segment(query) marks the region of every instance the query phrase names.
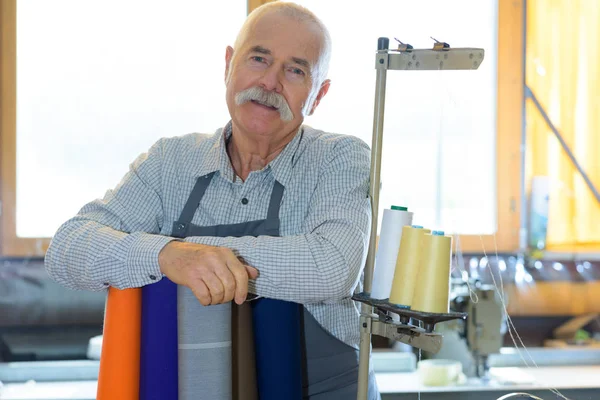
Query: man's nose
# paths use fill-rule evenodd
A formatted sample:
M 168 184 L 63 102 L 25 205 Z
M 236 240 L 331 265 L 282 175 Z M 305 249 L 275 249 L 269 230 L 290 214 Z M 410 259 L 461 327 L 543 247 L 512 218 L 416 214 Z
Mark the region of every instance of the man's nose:
M 259 85 L 266 90 L 270 91 L 274 91 L 281 94 L 283 88 L 282 81 L 283 75 L 280 68 L 274 65 L 269 66 L 271 67 L 265 69 L 264 72 L 259 81 Z

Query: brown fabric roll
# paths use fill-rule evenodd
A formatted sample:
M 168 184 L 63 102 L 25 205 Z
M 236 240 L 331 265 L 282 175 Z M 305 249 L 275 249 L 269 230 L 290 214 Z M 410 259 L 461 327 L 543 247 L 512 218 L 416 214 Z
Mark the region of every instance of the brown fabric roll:
M 255 358 L 252 319 L 252 312 L 250 304 L 246 302 L 239 306 L 233 303 L 232 312 L 232 356 L 233 400 L 258 400 L 258 394 L 256 380 Z

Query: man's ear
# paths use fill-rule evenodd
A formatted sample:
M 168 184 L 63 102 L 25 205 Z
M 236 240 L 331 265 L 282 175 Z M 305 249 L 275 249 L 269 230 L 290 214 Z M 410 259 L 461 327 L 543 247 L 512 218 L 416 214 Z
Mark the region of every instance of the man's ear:
M 319 104 L 321 100 L 327 93 L 329 89 L 331 81 L 327 78 L 322 84 L 316 97 L 311 109 L 308 115 L 312 115 L 316 109 Z
M 225 82 L 227 82 L 230 71 L 232 58 L 233 58 L 234 50 L 231 46 L 227 46 L 226 51 L 225 59 L 226 63 L 225 73 L 224 78 L 225 78 Z

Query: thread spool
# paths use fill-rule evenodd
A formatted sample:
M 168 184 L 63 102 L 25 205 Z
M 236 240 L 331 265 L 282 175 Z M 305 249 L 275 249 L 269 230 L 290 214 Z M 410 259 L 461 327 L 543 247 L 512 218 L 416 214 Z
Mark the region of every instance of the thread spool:
M 420 266 L 416 281 L 414 294 L 412 302 L 412 309 L 423 312 L 438 313 L 449 313 L 450 267 L 452 239 L 450 236 L 445 236 L 443 231 L 434 231 L 430 234 L 424 234 L 422 238 L 422 243 L 420 261 Z
M 532 178 L 530 198 L 529 234 L 529 245 L 532 250 L 544 250 L 546 246 L 549 210 L 550 182 L 549 177 L 543 176 L 536 176 Z
M 420 226 L 414 225 L 412 226 L 404 226 L 402 229 L 402 237 L 396 262 L 389 302 L 404 308 L 411 308 L 417 276 L 420 266 L 422 239 L 425 234 L 431 231 Z
M 385 209 L 383 215 L 379 241 L 375 261 L 375 265 L 371 293 L 371 297 L 375 299 L 385 299 L 389 298 L 392 286 L 392 281 L 394 277 L 396 262 L 403 232 L 403 226 L 412 224 L 413 213 L 408 211 L 406 207 L 392 206 L 391 209 Z

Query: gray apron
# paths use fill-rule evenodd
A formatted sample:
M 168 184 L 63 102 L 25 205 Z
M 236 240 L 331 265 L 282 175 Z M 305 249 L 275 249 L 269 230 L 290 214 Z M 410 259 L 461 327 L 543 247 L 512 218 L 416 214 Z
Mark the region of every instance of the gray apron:
M 249 382 L 254 378 L 253 366 L 252 329 L 248 303 L 240 307 L 231 302 L 212 306 L 202 306 L 188 287 L 179 285 L 177 296 L 178 305 L 179 385 L 179 400 L 205 399 L 220 400 L 257 399 L 255 382 Z M 303 398 L 313 400 L 348 400 L 356 397 L 358 373 L 358 350 L 342 342 L 326 331 L 307 310 L 303 307 L 303 340 L 305 344 L 303 351 Z M 233 237 L 254 236 L 279 236 L 279 211 L 284 188 L 278 181 L 274 183 L 266 219 L 234 224 L 209 226 L 198 226 L 190 223 L 215 173 L 198 178 L 178 220 L 174 222 L 172 236 L 182 238 L 190 236 Z M 371 372 L 369 386 L 369 400 L 379 399 L 374 377 Z

